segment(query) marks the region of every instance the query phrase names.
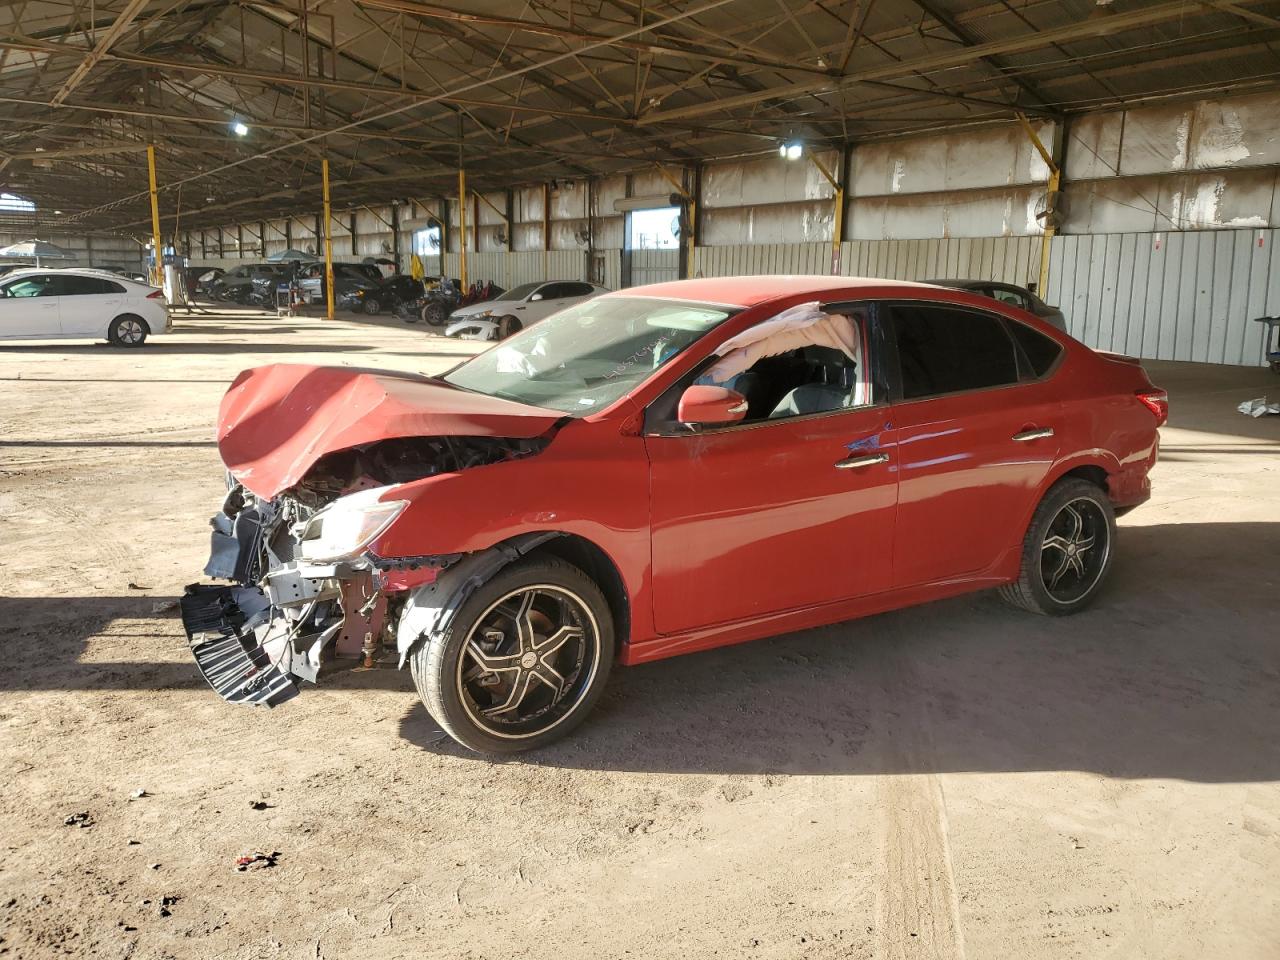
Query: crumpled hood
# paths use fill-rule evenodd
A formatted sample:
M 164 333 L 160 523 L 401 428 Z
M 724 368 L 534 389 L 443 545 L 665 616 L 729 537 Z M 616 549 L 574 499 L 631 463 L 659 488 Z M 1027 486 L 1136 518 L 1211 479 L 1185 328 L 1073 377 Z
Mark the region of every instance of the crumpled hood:
M 499 299 L 490 301 L 483 301 L 459 308 L 451 312 L 449 316 L 450 321 L 468 318 L 473 318 L 486 313 L 493 312 L 500 314 L 509 312 L 522 304 L 522 301 L 508 301 Z
M 242 371 L 221 402 L 217 438 L 222 459 L 233 475 L 254 494 L 269 499 L 296 484 L 319 459 L 329 453 L 391 438 L 419 436 L 476 436 L 527 439 L 545 434 L 562 416 L 547 410 L 453 388 L 419 375 L 344 367 L 277 364 Z

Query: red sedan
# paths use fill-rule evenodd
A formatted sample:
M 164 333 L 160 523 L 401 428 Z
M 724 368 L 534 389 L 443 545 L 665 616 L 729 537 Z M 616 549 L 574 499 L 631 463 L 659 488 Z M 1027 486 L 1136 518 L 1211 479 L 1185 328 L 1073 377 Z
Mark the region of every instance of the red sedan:
M 615 663 L 629 665 L 991 588 L 1033 614 L 1071 614 L 1094 600 L 1115 556 L 1116 514 L 1145 502 L 1168 402 L 1135 360 L 1092 351 L 1029 313 L 984 297 L 930 285 L 829 277 L 745 277 L 674 282 L 621 291 L 571 307 L 438 377 L 280 364 L 243 372 L 223 400 L 218 439 L 230 486 L 215 526 L 207 575 L 229 583 L 188 587 L 182 610 L 195 658 L 210 685 L 229 701 L 276 706 L 335 662 L 405 662 L 432 717 L 461 744 L 486 753 L 530 749 L 562 736 L 588 715 Z

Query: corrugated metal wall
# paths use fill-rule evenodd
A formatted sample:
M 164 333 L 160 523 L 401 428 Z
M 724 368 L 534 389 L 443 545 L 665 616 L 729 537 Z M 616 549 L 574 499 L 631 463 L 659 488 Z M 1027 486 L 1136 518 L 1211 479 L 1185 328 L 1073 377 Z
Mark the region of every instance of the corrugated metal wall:
M 1253 318 L 1280 314 L 1280 230 L 1234 230 L 1221 231 L 1063 236 L 1052 238 L 1047 299 L 1060 306 L 1067 318 L 1069 332 L 1088 345 L 1148 359 L 1177 360 L 1259 366 L 1263 361 L 1263 329 Z
M 637 286 L 680 279 L 680 251 L 676 249 L 642 249 L 622 252 L 622 258 L 630 258 L 630 286 Z M 625 263 L 622 274 L 626 274 Z
M 478 253 L 469 251 L 467 255 L 468 282 L 491 280 L 506 289 L 525 283 L 550 279 L 565 280 L 589 280 L 587 252 L 578 250 L 493 252 Z M 461 272 L 460 253 L 448 253 L 443 256 L 445 275 L 458 278 Z
M 1038 236 L 911 240 L 849 241 L 841 244 L 840 274 L 903 280 L 923 280 L 939 278 L 989 279 L 1025 285 L 1038 277 L 1042 240 Z M 695 272 L 703 276 L 778 274 L 831 274 L 832 245 L 828 243 L 744 245 L 698 248 L 695 255 Z

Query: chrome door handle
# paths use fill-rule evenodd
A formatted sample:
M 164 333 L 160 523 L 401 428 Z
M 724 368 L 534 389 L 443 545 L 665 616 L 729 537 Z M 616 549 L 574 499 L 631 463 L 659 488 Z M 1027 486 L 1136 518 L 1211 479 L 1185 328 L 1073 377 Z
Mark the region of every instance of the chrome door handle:
M 860 468 L 886 462 L 890 459 L 889 453 L 881 453 L 857 457 L 852 457 L 839 461 L 834 464 L 835 468 L 840 470 Z
M 1049 438 L 1054 436 L 1054 430 L 1051 428 L 1032 428 L 1013 435 L 1012 440 L 1020 442 L 1027 442 L 1039 439 Z

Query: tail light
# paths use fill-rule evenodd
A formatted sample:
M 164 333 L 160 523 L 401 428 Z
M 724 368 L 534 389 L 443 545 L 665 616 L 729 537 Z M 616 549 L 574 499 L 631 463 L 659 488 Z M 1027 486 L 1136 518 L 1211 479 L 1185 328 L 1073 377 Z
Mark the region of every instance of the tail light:
M 162 300 L 166 297 L 162 289 L 158 289 L 153 292 L 147 295 L 145 299 L 160 299 Z
M 1156 419 L 1156 427 L 1164 426 L 1168 419 L 1169 406 L 1167 393 L 1163 390 L 1153 389 L 1152 390 L 1138 391 L 1136 395 L 1137 399 L 1152 412 Z

